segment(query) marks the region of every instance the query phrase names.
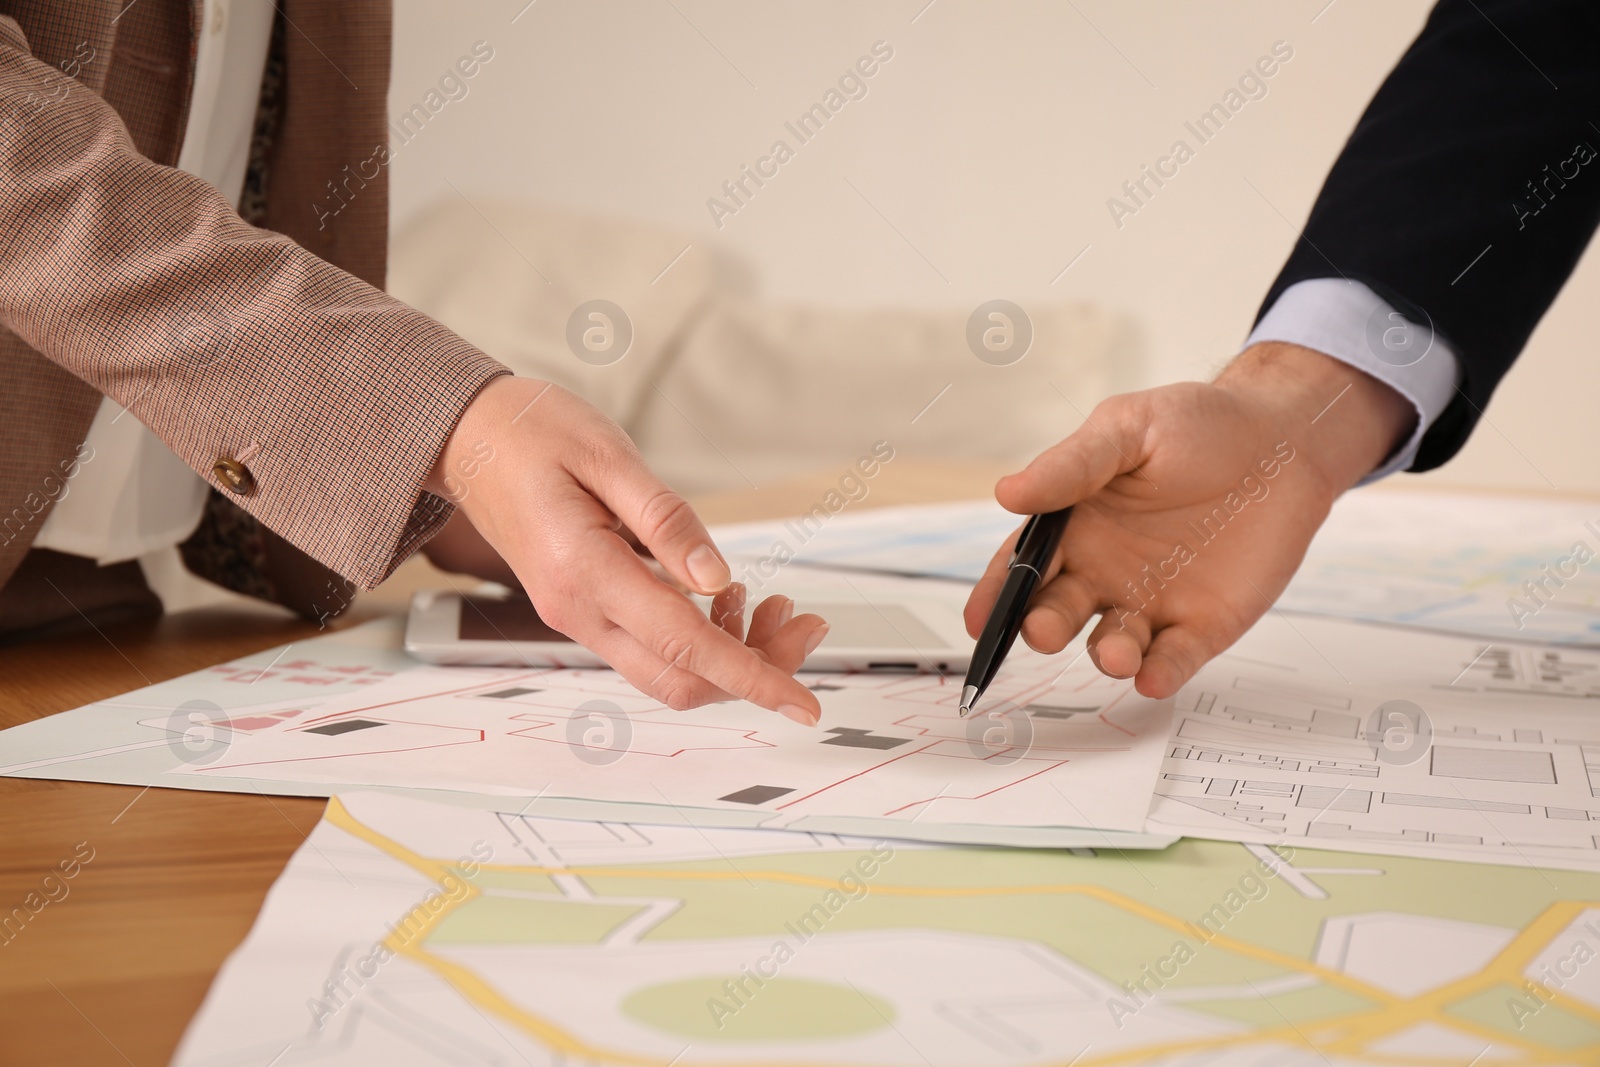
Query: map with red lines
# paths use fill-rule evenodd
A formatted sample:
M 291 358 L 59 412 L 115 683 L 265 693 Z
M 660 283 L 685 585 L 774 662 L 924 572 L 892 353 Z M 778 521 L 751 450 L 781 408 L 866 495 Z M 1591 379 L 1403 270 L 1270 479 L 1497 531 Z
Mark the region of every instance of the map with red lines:
M 223 725 L 225 745 L 213 756 L 180 769 L 183 774 L 357 786 L 406 786 L 747 813 L 746 824 L 780 828 L 800 819 L 869 820 L 883 833 L 914 823 L 984 827 L 1083 827 L 1106 831 L 1141 831 L 1170 723 L 1170 705 L 1141 698 L 1128 682 L 1104 678 L 1085 657 L 1046 658 L 1018 646 L 978 714 L 962 720 L 956 713 L 960 679 L 935 675 L 806 674 L 824 709 L 821 724 L 807 729 L 747 703 L 731 702 L 678 712 L 645 697 L 612 672 L 580 669 L 480 669 L 417 667 L 333 698 L 300 715 L 234 717 Z

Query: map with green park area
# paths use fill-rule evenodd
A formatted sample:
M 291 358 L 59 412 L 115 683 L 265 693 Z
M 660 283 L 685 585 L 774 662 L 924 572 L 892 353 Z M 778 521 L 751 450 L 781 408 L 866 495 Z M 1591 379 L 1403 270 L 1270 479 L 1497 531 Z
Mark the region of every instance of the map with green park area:
M 280 1067 L 346 1050 L 399 1063 L 437 1060 L 550 1064 L 1072 1064 L 1583 1064 L 1600 1062 L 1600 875 L 1185 840 L 1161 852 L 949 848 L 764 831 L 572 823 L 478 812 L 362 794 L 331 802 L 324 821 L 285 872 L 251 936 L 215 986 L 178 1062 L 232 1064 L 218 1041 L 243 1051 L 271 1017 L 260 1013 L 263 988 L 296 1001 L 301 1030 L 260 1035 L 255 1047 L 284 1046 Z M 268 948 L 289 941 L 304 947 L 296 981 Z M 357 958 L 348 948 L 362 939 L 353 908 L 375 934 Z

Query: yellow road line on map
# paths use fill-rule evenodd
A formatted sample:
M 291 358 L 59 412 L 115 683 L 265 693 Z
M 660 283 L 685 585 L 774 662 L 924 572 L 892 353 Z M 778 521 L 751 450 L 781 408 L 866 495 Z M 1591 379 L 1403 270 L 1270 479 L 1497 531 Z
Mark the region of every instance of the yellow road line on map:
M 1519 990 L 1526 969 L 1573 920 L 1585 911 L 1597 906 L 1596 902 L 1560 901 L 1551 905 L 1524 928 L 1480 971 L 1413 998 L 1403 1007 L 1381 1015 L 1374 1013 L 1355 1019 L 1351 1030 L 1329 1046 L 1330 1051 L 1350 1051 L 1377 1037 L 1384 1036 L 1424 1019 L 1442 1020 L 1444 1007 L 1506 983 Z M 1519 1035 L 1448 1015 L 1452 1024 L 1520 1046 L 1536 1050 L 1546 1047 Z M 1576 1014 L 1587 1017 L 1591 1022 L 1600 1023 L 1600 1013 L 1586 1005 L 1580 1007 L 1570 998 L 1561 998 L 1572 1003 Z M 1576 1052 L 1569 1050 L 1562 1054 L 1570 1059 Z
M 1441 1012 L 1443 1005 L 1506 980 L 1502 972 L 1520 972 L 1576 915 L 1598 903 L 1566 900 L 1551 906 L 1517 936 L 1483 971 L 1419 997 L 1405 999 L 1326 967 L 1219 934 L 1204 940 L 1236 953 L 1317 978 L 1382 1005 L 1378 1010 L 1247 1033 L 1153 1045 L 1063 1063 L 1060 1067 L 1108 1067 L 1169 1053 L 1209 1050 L 1279 1040 L 1319 1050 L 1340 1051 L 1426 1020 L 1522 1046 L 1534 1057 L 1519 1063 L 1570 1063 L 1575 1055 L 1600 1054 L 1600 1046 L 1575 1050 L 1557 1050 Z M 420 947 L 435 926 L 457 908 L 482 894 L 464 880 L 465 893 L 433 913 L 420 906 L 407 916 L 421 919 L 408 937 L 393 933 L 384 943 L 433 970 L 470 1001 L 506 1018 L 552 1049 L 601 1062 L 648 1067 L 690 1067 L 689 1061 L 669 1061 L 594 1046 L 570 1031 L 515 1004 L 466 967 L 436 956 Z M 1079 895 L 1093 898 L 1170 929 L 1193 935 L 1194 925 L 1136 900 L 1093 885 L 957 887 L 874 885 L 871 891 L 894 897 L 959 898 L 1031 895 Z M 698 881 L 761 880 L 810 888 L 837 889 L 836 880 L 781 871 L 651 871 L 598 867 L 552 867 L 482 864 L 480 869 L 550 876 Z M 437 882 L 457 864 L 425 857 L 357 821 L 337 798 L 330 798 L 324 819 Z M 1401 1057 L 1390 1062 L 1447 1065 L 1454 1061 Z M 1329 1044 L 1311 1037 L 1329 1031 L 1341 1031 Z M 768 1067 L 800 1067 L 769 1060 Z M 1585 1005 L 1581 1013 L 1600 1017 Z
M 1304 1029 L 1289 1025 L 1270 1030 L 1255 1031 L 1249 1034 L 1177 1041 L 1124 1050 L 1097 1057 L 1081 1057 L 1053 1067 L 1117 1067 L 1124 1064 L 1147 1064 L 1157 1057 L 1174 1053 L 1204 1052 L 1274 1040 L 1320 1052 L 1325 1048 L 1309 1038 Z M 1387 1056 L 1365 1052 L 1362 1062 L 1394 1064 L 1404 1067 L 1464 1067 L 1461 1057 Z M 1569 1059 L 1547 1060 L 1508 1060 L 1496 1059 L 1493 1067 L 1529 1067 L 1541 1063 L 1572 1063 Z
M 584 1058 L 647 1067 L 672 1067 L 667 1061 L 654 1057 L 642 1057 L 591 1046 L 580 1037 L 550 1021 L 529 1012 L 509 1000 L 466 967 L 438 957 L 421 947 L 434 927 L 457 908 L 481 895 L 479 890 L 463 881 L 468 891 L 458 900 L 446 900 L 436 913 L 420 904 L 406 915 L 408 920 L 421 916 L 413 931 L 409 922 L 407 936 L 392 932 L 383 943 L 392 950 L 415 960 L 434 971 L 473 1003 L 505 1017 L 554 1050 Z M 324 819 L 437 882 L 454 864 L 427 858 L 356 820 L 337 797 L 329 799 Z

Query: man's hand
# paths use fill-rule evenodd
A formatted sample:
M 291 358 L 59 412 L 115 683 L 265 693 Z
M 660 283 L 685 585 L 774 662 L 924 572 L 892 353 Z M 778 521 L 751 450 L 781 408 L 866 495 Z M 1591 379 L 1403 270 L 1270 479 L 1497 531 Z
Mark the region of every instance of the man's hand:
M 1023 515 L 1075 506 L 1060 548 L 1023 624 L 1022 636 L 1036 651 L 1059 652 L 1096 613 L 1103 616 L 1088 639 L 1089 652 L 1104 674 L 1135 678 L 1138 692 L 1157 699 L 1171 695 L 1208 661 L 1236 641 L 1282 593 L 1337 496 L 1379 465 L 1415 424 L 1415 410 L 1401 394 L 1365 374 L 1316 351 L 1289 344 L 1263 343 L 1244 351 L 1212 384 L 1183 383 L 1108 398 L 1075 433 L 996 485 L 1001 506 Z M 979 632 L 1004 580 L 1015 533 L 997 553 L 969 599 L 964 617 L 970 634 Z
M 654 477 L 625 433 L 597 410 L 566 390 L 537 380 L 501 377 L 488 384 L 464 413 L 427 482 L 428 490 L 458 501 L 460 510 L 524 588 L 543 621 L 601 655 L 640 690 L 677 709 L 737 696 L 808 726 L 821 716 L 817 697 L 791 675 L 827 629 L 818 615 L 791 617 L 794 605 L 783 597 L 768 598 L 752 615 L 748 637 L 743 634 L 744 588 L 730 582 L 730 570 L 689 505 Z M 658 578 L 618 531 L 629 528 L 675 581 L 698 593 L 716 596 L 712 622 L 679 591 Z M 469 539 L 457 538 L 456 547 L 482 556 Z

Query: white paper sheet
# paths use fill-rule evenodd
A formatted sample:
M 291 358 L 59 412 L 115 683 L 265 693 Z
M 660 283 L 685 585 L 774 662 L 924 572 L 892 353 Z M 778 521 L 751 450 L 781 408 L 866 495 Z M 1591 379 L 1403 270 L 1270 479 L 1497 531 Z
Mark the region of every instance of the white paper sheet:
M 1348 1067 L 1376 1063 L 1580 1063 L 1600 1039 L 1600 970 L 1591 962 L 1600 943 L 1600 875 L 1543 872 L 1375 857 L 1185 841 L 1167 852 L 1123 855 L 917 847 L 899 842 L 781 833 L 553 822 L 355 794 L 341 797 L 285 868 L 247 939 L 225 964 L 178 1050 L 177 1067 L 639 1064 L 659 1066 L 837 1064 L 892 1067 L 979 1065 Z
M 378 691 L 384 682 L 419 667 L 400 650 L 403 620 L 391 619 L 273 649 L 80 708 L 0 731 L 0 775 L 283 795 L 326 796 L 339 789 L 368 784 L 327 773 L 303 776 L 217 772 L 211 770 L 266 727 L 307 723 L 332 699 Z M 486 784 L 472 763 L 447 786 L 427 770 L 393 779 L 392 790 L 470 806 L 557 818 L 600 819 L 684 826 L 750 827 L 775 823 L 824 833 L 873 832 L 879 820 L 851 810 L 779 818 L 768 805 L 668 803 L 653 791 L 641 802 L 565 798 L 541 782 L 522 788 L 504 781 Z M 1076 847 L 1162 848 L 1172 843 L 1173 836 L 1045 824 L 975 825 L 943 822 L 943 812 L 931 809 L 901 827 L 908 838 L 1019 847 L 1071 848 Z M 639 707 L 640 695 L 609 672 L 584 672 L 605 691 L 620 694 L 617 707 Z M 1140 771 L 1147 791 L 1159 765 L 1161 725 L 1147 737 Z M 743 709 L 753 721 L 778 730 L 790 724 L 765 711 Z M 1053 811 L 1070 811 L 1067 801 L 1051 789 Z M 535 749 L 572 751 L 559 742 L 534 744 Z M 1006 761 L 1002 735 L 997 742 L 995 767 Z M 581 728 L 606 730 L 606 720 L 584 721 Z M 577 759 L 566 759 L 568 766 L 588 767 Z M 937 793 L 941 780 L 930 785 L 930 796 Z M 986 731 L 997 724 L 977 719 Z
M 1600 871 L 1600 653 L 1568 647 L 1479 640 L 1274 613 L 1182 690 L 1150 828 L 1194 836 Z
M 1170 703 L 1140 698 L 1128 682 L 1104 678 L 1084 656 L 1045 657 L 1018 646 L 978 713 L 964 720 L 956 714 L 961 678 L 889 674 L 806 674 L 824 709 L 821 724 L 809 729 L 741 701 L 676 712 L 639 693 L 613 672 L 599 670 L 416 668 L 362 692 L 332 699 L 308 714 L 236 723 L 223 753 L 180 769 L 180 774 L 321 783 L 329 790 L 367 785 L 416 786 L 521 796 L 766 813 L 760 824 L 771 829 L 813 819 L 852 819 L 857 833 L 914 834 L 920 824 L 974 827 L 978 842 L 1005 828 L 1080 827 L 1141 832 L 1170 720 Z

